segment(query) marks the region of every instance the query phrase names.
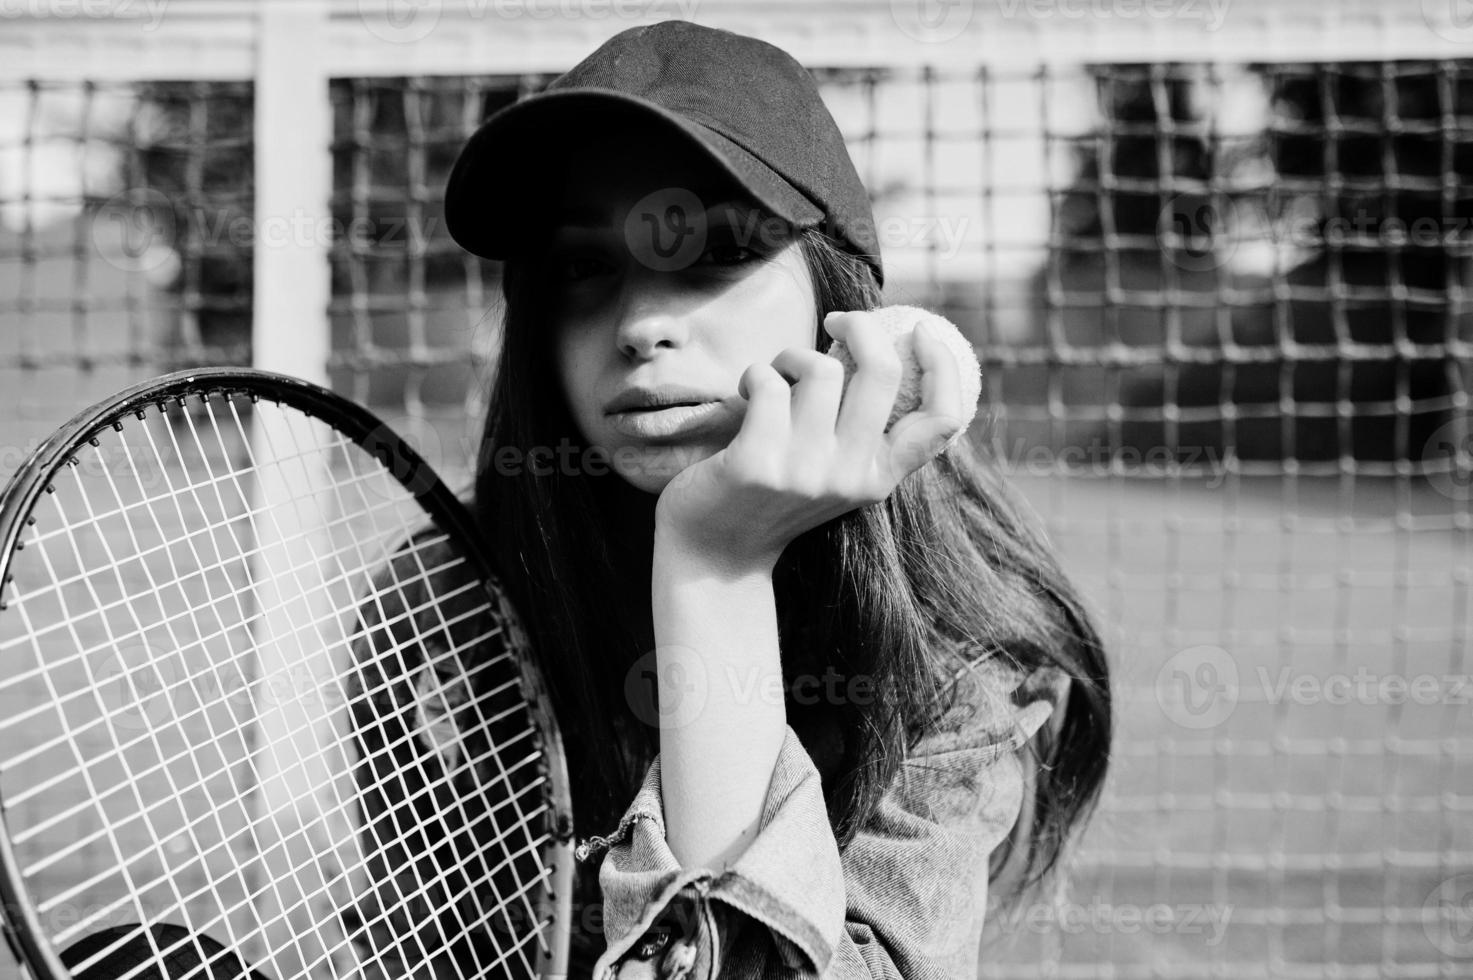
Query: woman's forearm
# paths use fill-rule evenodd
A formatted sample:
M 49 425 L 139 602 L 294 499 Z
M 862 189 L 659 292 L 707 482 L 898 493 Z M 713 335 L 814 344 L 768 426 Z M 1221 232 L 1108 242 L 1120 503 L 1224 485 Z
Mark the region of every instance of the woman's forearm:
M 661 714 L 661 775 L 668 844 L 682 867 L 708 867 L 718 871 L 736 860 L 756 835 L 766 791 L 784 737 L 786 724 L 775 600 L 770 568 L 733 568 L 656 532 L 652 583 L 653 618 Z

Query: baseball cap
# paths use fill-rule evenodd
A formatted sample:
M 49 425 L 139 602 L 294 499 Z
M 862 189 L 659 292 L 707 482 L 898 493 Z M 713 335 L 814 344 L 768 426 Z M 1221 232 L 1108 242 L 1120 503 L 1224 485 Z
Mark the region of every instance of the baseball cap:
M 868 192 L 859 177 L 842 136 L 810 73 L 786 51 L 758 39 L 680 19 L 624 29 L 538 93 L 497 111 L 472 134 L 456 159 L 445 190 L 445 219 L 452 238 L 469 252 L 491 259 L 511 258 L 525 246 L 545 209 L 545 192 L 558 169 L 556 162 L 592 130 L 625 119 L 664 126 L 686 138 L 762 206 L 798 229 L 821 226 L 845 249 L 868 263 L 883 286 L 883 271 Z

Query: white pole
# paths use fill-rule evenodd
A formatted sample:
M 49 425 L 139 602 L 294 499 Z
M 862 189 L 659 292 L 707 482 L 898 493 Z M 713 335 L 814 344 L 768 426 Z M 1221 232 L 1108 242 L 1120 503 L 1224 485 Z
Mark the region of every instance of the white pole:
M 323 495 L 310 492 L 330 475 L 299 463 L 284 467 L 262 466 L 255 482 L 258 548 L 254 563 L 259 616 L 255 624 L 257 657 L 257 771 L 261 780 L 255 815 L 263 887 L 255 909 L 263 926 L 253 960 L 277 977 L 333 974 L 326 954 L 343 937 L 323 934 L 326 876 L 332 875 L 315 855 L 353 835 L 333 806 L 331 783 L 346 769 L 331 756 L 338 744 L 333 716 L 322 709 L 334 675 L 332 621 L 317 556 L 330 554 Z M 261 0 L 259 8 L 255 93 L 255 213 L 253 365 L 325 385 L 329 350 L 331 138 L 331 108 L 322 52 L 329 10 L 318 0 Z M 260 411 L 251 429 L 256 461 L 308 449 L 317 433 Z
M 329 337 L 330 266 L 331 110 L 323 54 L 327 21 L 327 6 L 319 0 L 263 0 L 260 5 L 255 108 L 255 187 L 254 366 L 290 374 L 321 384 L 326 384 Z

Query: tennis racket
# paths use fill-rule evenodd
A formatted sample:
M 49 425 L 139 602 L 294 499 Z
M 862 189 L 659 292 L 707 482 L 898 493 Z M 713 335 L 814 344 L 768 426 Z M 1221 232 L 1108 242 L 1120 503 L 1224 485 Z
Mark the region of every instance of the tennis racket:
M 300 380 L 249 369 L 212 369 L 173 374 L 126 390 L 82 412 L 48 439 L 13 478 L 0 503 L 0 891 L 6 938 L 37 980 L 217 977 L 491 978 L 566 975 L 573 872 L 572 808 L 559 733 L 524 636 L 461 503 L 408 445 L 362 406 Z

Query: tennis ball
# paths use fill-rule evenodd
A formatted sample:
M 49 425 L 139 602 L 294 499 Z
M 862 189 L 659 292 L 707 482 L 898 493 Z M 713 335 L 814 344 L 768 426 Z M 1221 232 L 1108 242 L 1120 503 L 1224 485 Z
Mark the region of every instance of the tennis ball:
M 927 320 L 939 328 L 938 334 L 959 362 L 964 424 L 947 442 L 947 449 L 961 440 L 975 415 L 981 393 L 981 370 L 973 346 L 949 320 L 937 314 L 915 306 L 893 305 L 868 311 L 890 334 L 903 366 L 903 375 L 886 427 L 886 432 L 901 417 L 919 408 L 921 404 L 921 368 L 916 358 L 913 329 L 922 320 Z M 857 365 L 845 342 L 835 338 L 827 353 L 845 365 L 845 389 L 857 369 Z

